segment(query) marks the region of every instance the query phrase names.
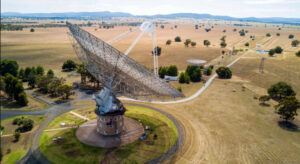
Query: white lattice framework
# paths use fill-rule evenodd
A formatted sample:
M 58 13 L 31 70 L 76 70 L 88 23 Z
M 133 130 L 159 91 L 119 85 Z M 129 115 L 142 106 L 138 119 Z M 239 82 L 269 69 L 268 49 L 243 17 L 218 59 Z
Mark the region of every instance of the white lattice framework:
M 165 81 L 156 76 L 150 71 L 146 68 L 139 64 L 129 57 L 115 48 L 98 38 L 93 35 L 82 29 L 77 25 L 67 22 L 67 26 L 69 27 L 72 44 L 78 57 L 85 65 L 89 72 L 116 96 L 124 96 L 139 99 L 164 96 L 171 97 L 184 97 L 184 95 Z

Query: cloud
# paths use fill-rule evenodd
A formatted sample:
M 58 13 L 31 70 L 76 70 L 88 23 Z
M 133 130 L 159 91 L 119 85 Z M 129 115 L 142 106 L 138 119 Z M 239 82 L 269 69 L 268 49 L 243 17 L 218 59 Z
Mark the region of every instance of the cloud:
M 255 5 L 259 4 L 257 5 L 262 4 L 285 4 L 296 3 L 300 3 L 300 0 L 248 0 L 243 2 L 246 4 Z

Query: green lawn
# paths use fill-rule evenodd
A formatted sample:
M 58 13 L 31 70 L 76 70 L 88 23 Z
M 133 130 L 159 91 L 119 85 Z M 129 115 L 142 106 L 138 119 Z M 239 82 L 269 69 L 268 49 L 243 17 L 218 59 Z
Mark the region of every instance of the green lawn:
M 84 144 L 77 140 L 75 133 L 77 129 L 68 129 L 56 131 L 44 132 L 41 137 L 39 144 L 41 151 L 50 162 L 55 163 L 74 163 L 78 164 L 93 163 L 100 163 L 106 154 L 105 160 L 109 163 L 144 163 L 161 155 L 169 149 L 175 143 L 178 136 L 178 133 L 176 128 L 172 121 L 162 114 L 153 110 L 141 107 L 131 106 L 126 106 L 127 111 L 125 116 L 141 121 L 144 126 L 149 125 L 151 130 L 146 131 L 149 135 L 147 139 L 143 141 L 139 140 L 125 146 L 120 147 L 116 149 L 108 151 L 108 149 L 92 147 Z M 68 113 L 60 116 L 53 121 L 46 129 L 51 129 L 59 126 L 62 121 L 66 122 L 69 121 L 75 121 L 71 115 Z M 72 110 L 80 114 L 89 113 L 94 111 L 94 107 L 92 108 L 83 108 Z M 55 142 L 51 140 L 60 136 L 63 139 L 59 142 Z M 157 135 L 157 139 L 153 139 L 155 134 Z
M 17 125 L 13 125 L 12 123 L 15 118 L 22 118 L 20 117 L 29 118 L 33 120 L 34 120 L 34 126 L 32 130 L 30 132 L 22 133 L 21 134 L 19 141 L 15 142 L 14 136 L 11 136 L 1 137 L 1 149 L 3 156 L 2 161 L 0 161 L 4 164 L 13 164 L 20 160 L 28 151 L 30 147 L 32 135 L 39 125 L 41 123 L 46 119 L 44 116 L 36 115 L 22 115 L 24 116 L 11 117 L 13 118 L 6 119 L 1 121 L 1 125 L 4 126 L 4 130 L 2 134 L 5 135 L 12 135 L 18 127 Z

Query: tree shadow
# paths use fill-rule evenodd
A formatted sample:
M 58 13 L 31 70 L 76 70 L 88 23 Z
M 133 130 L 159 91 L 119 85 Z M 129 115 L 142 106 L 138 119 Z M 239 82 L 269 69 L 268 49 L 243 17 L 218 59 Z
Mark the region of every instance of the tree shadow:
M 299 126 L 292 122 L 286 121 L 278 121 L 278 124 L 282 129 L 294 132 L 300 132 L 300 130 Z
M 261 103 L 258 105 L 266 107 L 270 107 L 270 104 L 265 103 Z

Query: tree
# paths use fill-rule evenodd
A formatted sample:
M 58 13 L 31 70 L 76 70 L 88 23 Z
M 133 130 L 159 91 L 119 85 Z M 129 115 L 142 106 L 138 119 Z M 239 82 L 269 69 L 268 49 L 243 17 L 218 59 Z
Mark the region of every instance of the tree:
M 230 69 L 227 67 L 219 67 L 216 71 L 217 75 L 218 73 L 219 78 L 224 79 L 230 79 L 232 77 L 232 73 Z
M 81 76 L 81 83 L 85 84 L 86 82 L 86 78 L 88 73 L 87 69 L 86 69 L 84 64 L 82 63 L 80 64 L 78 64 L 77 67 L 76 72 L 80 74 Z
M 187 48 L 191 42 L 191 40 L 190 39 L 186 39 L 186 42 L 185 40 L 184 44 Z
M 36 68 L 34 67 L 35 66 L 31 67 L 31 72 L 29 73 L 37 74 Z
M 175 25 L 174 24 L 174 28 L 177 28 L 179 26 Z
M 164 29 L 164 25 L 159 26 L 163 29 Z
M 44 74 L 44 68 L 41 66 L 37 66 L 36 70 L 36 74 L 39 75 L 43 76 Z
M 22 82 L 17 80 L 17 82 L 14 87 L 13 94 L 14 94 L 14 98 L 18 103 L 19 94 L 23 92 L 24 92 L 24 90 Z
M 265 102 L 270 100 L 270 96 L 268 95 L 263 95 L 265 96 L 261 96 L 260 95 L 259 100 L 261 103 L 261 104 L 265 105 Z
M 223 32 L 224 33 L 227 31 L 224 29 Z
M 158 73 L 159 71 L 159 76 L 160 78 L 164 78 L 165 76 L 166 75 L 167 75 L 168 68 L 163 66 L 160 66 L 159 69 Z
M 0 76 L 0 91 L 5 91 L 5 89 L 6 83 L 5 85 L 4 77 L 2 76 Z
M 201 71 L 200 67 L 196 66 L 188 66 L 186 69 L 186 73 L 189 77 L 192 82 L 197 82 L 201 81 L 202 74 Z
M 178 86 L 177 89 L 179 92 L 182 92 L 182 90 L 181 86 Z M 154 138 L 157 138 L 157 136 L 155 137 L 154 135 Z M 155 133 L 155 135 L 156 135 L 156 134 Z
M 227 46 L 226 42 L 224 41 L 223 40 L 220 44 L 221 47 L 224 48 Z
M 176 65 L 170 65 L 167 70 L 167 75 L 170 76 L 178 76 L 178 69 Z
M 247 41 L 245 44 L 246 47 L 249 47 L 249 43 Z
M 238 30 L 235 28 L 232 30 L 235 32 Z
M 47 76 L 38 76 L 37 79 L 37 86 L 41 92 L 46 93 L 48 93 L 48 87 L 52 79 L 51 77 Z
M 31 27 L 30 32 L 34 32 L 36 31 L 32 28 Z
M 240 36 L 245 36 L 245 32 L 243 28 L 242 30 L 239 31 Z
M 17 62 L 14 60 L 8 60 L 6 59 L 0 62 L 0 75 L 5 76 L 5 74 L 9 73 L 10 74 L 16 77 L 18 74 L 18 70 L 19 66 Z
M 155 48 L 157 57 L 158 56 L 160 56 L 162 51 L 162 48 L 158 46 L 156 47 Z M 152 50 L 152 54 L 155 54 L 153 52 Z
M 195 25 L 195 29 L 198 29 L 199 26 L 197 25 Z
M 30 73 L 31 73 L 31 68 L 30 67 L 26 67 L 24 73 L 24 80 L 27 81 Z
M 205 72 L 205 73 L 207 76 L 211 75 L 212 71 L 212 68 L 210 67 L 208 67 Z
M 21 92 L 18 96 L 17 103 L 18 104 L 22 106 L 26 106 L 28 104 L 28 100 L 26 95 L 25 92 Z
M 278 47 L 275 47 L 274 51 L 275 49 L 275 53 L 280 54 L 281 54 L 283 50 L 280 46 L 276 46 Z
M 196 42 L 192 41 L 191 44 L 192 47 L 195 47 L 196 46 Z
M 190 83 L 190 77 L 187 73 L 183 74 L 185 75 L 185 83 L 188 84 Z
M 295 38 L 294 37 L 293 33 L 292 35 L 291 33 L 288 38 L 291 39 Z
M 294 91 L 291 86 L 284 82 L 279 82 L 275 84 L 274 84 L 268 89 L 268 93 L 271 98 L 275 100 L 280 100 L 286 97 L 290 96 L 294 96 L 297 94 Z
M 211 31 L 211 28 L 205 28 L 206 33 L 207 32 Z
M 74 88 L 70 85 L 66 84 L 61 84 L 63 85 L 60 85 L 57 89 L 58 94 L 62 95 L 63 99 L 68 99 L 70 95 L 74 94 L 73 89 Z
M 208 47 L 210 45 L 210 41 L 208 40 L 204 40 L 203 44 Z
M 280 115 L 280 117 L 286 121 L 287 122 L 289 120 L 294 120 L 295 116 L 297 116 L 297 109 L 299 109 L 300 108 L 300 104 L 298 100 L 297 100 L 295 96 L 288 96 L 279 101 L 279 104 L 276 105 L 275 108 L 276 113 Z
M 197 82 L 201 81 L 202 75 L 201 70 L 199 67 L 195 69 L 191 75 L 190 78 L 192 82 Z
M 268 53 L 271 57 L 272 56 L 275 54 L 275 50 L 274 49 L 270 49 Z
M 167 40 L 166 43 L 166 45 L 170 45 L 172 41 L 171 40 Z
M 28 84 L 31 88 L 35 88 L 35 86 L 37 82 L 37 77 L 32 71 L 29 75 L 28 80 Z
M 10 99 L 12 99 L 16 97 L 15 95 L 20 94 L 16 92 L 16 87 L 17 83 L 19 82 L 17 78 L 10 74 L 6 74 L 4 81 L 5 83 L 5 90 L 4 88 L 5 93 L 9 96 Z M 18 88 L 19 86 L 19 85 L 17 86 Z M 19 91 L 19 88 L 18 89 Z
M 181 72 L 179 76 L 179 83 L 185 83 L 185 73 L 183 72 Z
M 20 132 L 15 132 L 14 135 L 16 143 L 18 141 L 19 141 L 20 136 Z
M 277 33 L 276 36 L 280 36 L 280 33 Z
M 293 40 L 291 44 L 293 47 L 297 47 L 299 45 L 300 41 L 298 40 Z
M 271 37 L 271 35 L 272 34 L 268 33 L 267 32 L 266 37 Z
M 53 78 L 54 77 L 54 73 L 52 69 L 49 69 L 47 73 L 47 76 L 51 78 Z
M 181 42 L 181 38 L 178 36 L 177 37 L 176 36 L 174 40 L 176 41 L 174 42 Z
M 300 57 L 300 50 L 294 54 L 297 56 Z
M 22 68 L 19 70 L 18 77 L 23 80 L 24 78 L 25 72 L 23 68 Z
M 53 78 L 49 84 L 48 87 L 48 91 L 51 95 L 52 96 L 57 96 L 58 92 L 57 94 L 57 88 L 65 82 L 65 79 L 61 78 Z
M 226 42 L 226 36 L 225 35 L 223 36 L 222 37 L 220 40 Z
M 66 71 L 73 71 L 76 67 L 76 63 L 75 62 L 71 60 L 67 60 L 66 63 L 65 61 L 62 67 L 63 70 Z

